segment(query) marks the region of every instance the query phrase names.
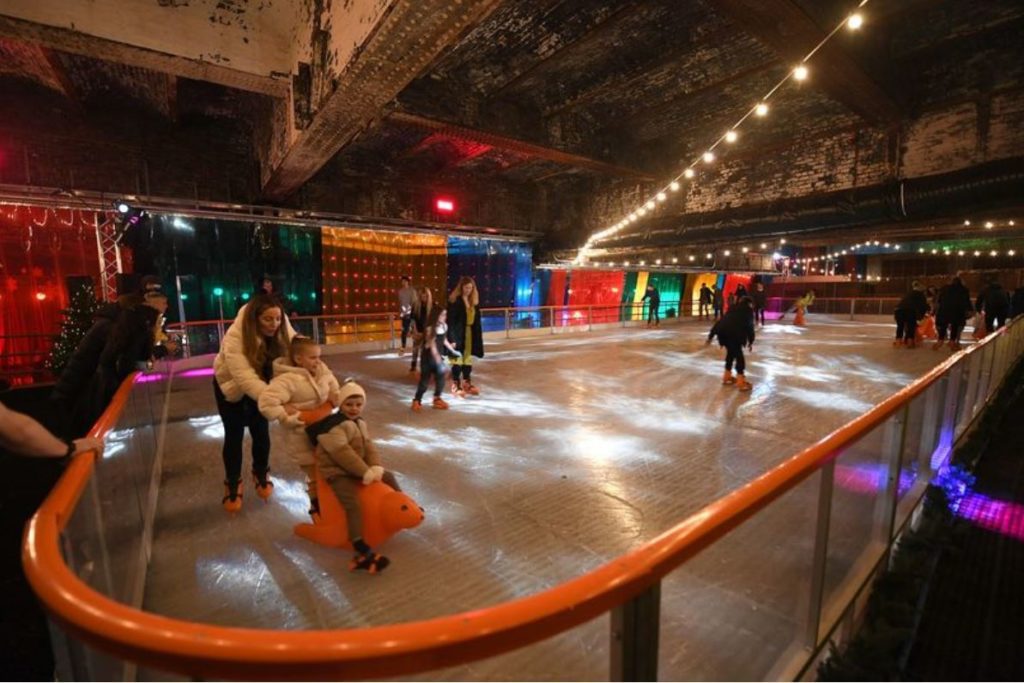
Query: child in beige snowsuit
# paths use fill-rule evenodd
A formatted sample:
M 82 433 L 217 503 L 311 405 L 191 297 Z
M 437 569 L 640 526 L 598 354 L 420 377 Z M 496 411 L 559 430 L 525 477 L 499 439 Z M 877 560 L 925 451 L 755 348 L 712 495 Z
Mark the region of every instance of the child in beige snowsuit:
M 370 438 L 366 424 L 361 415 L 366 398 L 363 388 L 350 379 L 340 389 L 340 411 L 307 427 L 306 432 L 317 445 L 315 454 L 320 474 L 331 487 L 345 511 L 349 536 L 356 553 L 350 568 L 374 572 L 382 570 L 390 563 L 387 557 L 373 553 L 362 537 L 362 512 L 358 499 L 359 487 L 381 480 L 397 491 L 401 490 L 392 472 L 385 471 L 381 464 L 379 453 Z
M 284 428 L 285 449 L 306 475 L 311 516 L 319 512 L 314 475 L 314 448 L 304 430 L 306 425 L 296 412 L 316 409 L 328 401 L 336 408 L 341 404 L 338 380 L 321 360 L 321 347 L 311 339 L 298 336 L 291 342 L 289 356 L 276 359 L 273 363 L 274 376 L 268 387 L 260 396 L 258 404 L 259 410 L 268 420 L 280 422 Z

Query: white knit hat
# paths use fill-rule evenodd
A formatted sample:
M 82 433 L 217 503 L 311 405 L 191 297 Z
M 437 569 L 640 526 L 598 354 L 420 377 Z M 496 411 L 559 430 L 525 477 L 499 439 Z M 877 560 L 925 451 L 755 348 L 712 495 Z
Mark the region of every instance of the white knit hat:
M 341 400 L 343 401 L 353 396 L 358 396 L 362 398 L 366 401 L 366 393 L 364 389 L 352 379 L 348 377 L 340 387 L 340 392 Z

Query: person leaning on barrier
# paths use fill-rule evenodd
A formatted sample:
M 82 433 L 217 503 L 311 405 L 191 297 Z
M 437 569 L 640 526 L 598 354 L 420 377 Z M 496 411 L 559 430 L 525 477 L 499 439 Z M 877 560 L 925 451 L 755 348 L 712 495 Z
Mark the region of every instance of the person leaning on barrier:
M 54 435 L 42 425 L 29 416 L 10 409 L 0 403 L 0 446 L 12 453 L 30 457 L 51 458 L 61 458 L 68 460 L 75 455 L 94 449 L 99 456 L 103 450 L 103 441 L 92 437 L 85 437 L 72 440 L 63 440 Z

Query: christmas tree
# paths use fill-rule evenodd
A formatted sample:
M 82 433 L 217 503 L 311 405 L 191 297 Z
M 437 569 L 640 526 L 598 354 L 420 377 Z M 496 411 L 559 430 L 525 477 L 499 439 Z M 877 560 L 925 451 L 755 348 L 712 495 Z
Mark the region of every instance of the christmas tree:
M 77 287 L 72 290 L 68 308 L 61 311 L 64 317 L 59 334 L 54 339 L 54 343 L 47 364 L 48 369 L 56 376 L 60 375 L 75 349 L 91 326 L 98 305 L 91 282 Z

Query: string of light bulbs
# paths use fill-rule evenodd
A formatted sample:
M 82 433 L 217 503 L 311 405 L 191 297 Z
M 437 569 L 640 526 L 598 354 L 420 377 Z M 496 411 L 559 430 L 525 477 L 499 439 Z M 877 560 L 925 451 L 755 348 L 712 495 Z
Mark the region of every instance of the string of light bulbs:
M 692 160 L 683 170 L 667 184 L 644 201 L 627 216 L 611 226 L 590 235 L 578 252 L 574 260 L 576 265 L 580 265 L 595 243 L 616 234 L 629 225 L 654 212 L 658 206 L 666 202 L 670 193 L 678 192 L 681 187 L 681 181 L 694 179 L 696 175 L 696 167 L 702 162 L 709 165 L 716 160 L 715 150 L 721 145 L 735 143 L 739 138 L 738 128 L 752 116 L 764 118 L 769 113 L 768 100 L 786 83 L 791 79 L 798 81 L 805 81 L 809 74 L 807 63 L 831 38 L 845 26 L 854 32 L 863 26 L 864 18 L 860 11 L 870 0 L 860 0 L 855 11 L 841 21 L 792 69 L 785 74 L 778 82 L 700 155 Z

